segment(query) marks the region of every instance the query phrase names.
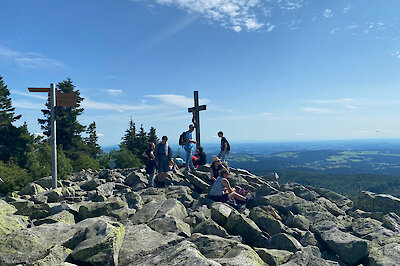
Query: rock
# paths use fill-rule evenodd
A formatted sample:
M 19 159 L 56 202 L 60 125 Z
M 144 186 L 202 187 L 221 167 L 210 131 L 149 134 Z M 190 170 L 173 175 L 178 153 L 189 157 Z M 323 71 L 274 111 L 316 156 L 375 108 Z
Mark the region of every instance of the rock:
M 342 215 L 342 216 L 347 214 L 342 210 L 343 209 L 338 208 L 336 204 L 323 197 L 319 197 L 321 198 L 318 198 L 317 203 L 318 203 L 325 207 L 332 215 L 337 216 Z
M 227 205 L 223 203 L 219 202 L 216 202 L 211 205 L 211 218 L 218 224 L 224 227 L 226 225 L 228 218 L 230 215 L 233 209 Z
M 206 182 L 204 181 L 200 178 L 188 172 L 185 172 L 185 178 L 187 179 L 196 187 L 201 191 L 203 192 L 207 192 L 210 187 L 210 185 Z
M 210 235 L 204 235 L 196 233 L 197 234 L 193 234 L 190 240 L 196 245 L 202 254 L 208 258 L 220 263 L 224 265 L 267 265 L 258 255 L 255 251 L 248 246 L 236 241 L 227 239 L 221 237 Z
M 320 246 L 313 233 L 309 231 L 307 231 L 307 232 L 300 240 L 301 245 L 304 246 L 312 245 L 315 246 Z
M 3 200 L 0 199 L 0 215 L 11 215 L 17 212 L 17 207 L 16 209 L 13 205 L 9 204 Z M 26 202 L 25 200 L 24 202 Z
M 400 260 L 400 244 L 398 243 L 392 243 L 386 245 L 382 247 L 376 246 L 371 249 L 368 257 L 369 259 L 369 265 L 389 266 L 393 266 L 398 265 L 398 264 Z
M 166 193 L 167 198 L 174 198 L 178 200 L 187 208 L 189 208 L 192 204 L 194 201 L 193 197 L 190 194 L 190 188 L 186 186 L 171 186 L 167 188 L 167 195 Z
M 101 219 L 97 219 L 96 222 L 89 226 L 76 232 L 74 236 L 65 246 L 72 249 L 71 257 L 76 261 L 80 262 L 89 263 L 93 265 L 118 265 L 118 256 L 120 248 L 121 248 L 125 233 L 125 229 L 122 224 Z
M 27 229 L 23 229 L 21 230 L 15 231 L 0 241 L 0 265 L 31 264 L 36 261 L 45 258 L 48 254 L 48 250 L 52 247 L 49 243 Z
M 37 184 L 33 183 L 31 183 L 24 187 L 19 193 L 21 195 L 28 195 L 33 196 L 46 191 L 44 188 Z
M 380 245 L 384 245 L 390 242 L 395 242 L 396 236 L 400 241 L 400 236 L 388 229 L 383 227 L 381 222 L 370 218 L 360 218 L 354 220 L 352 226 L 353 234 L 361 238 L 375 242 Z
M 135 189 L 139 189 L 146 188 L 148 183 L 148 179 L 147 178 L 143 173 L 137 172 L 131 172 L 126 178 L 124 182 L 127 185 Z
M 74 197 L 75 195 L 75 189 L 71 187 L 62 187 L 62 196 L 66 198 L 69 197 Z
M 351 200 L 344 196 L 335 192 L 327 190 L 328 189 L 307 187 L 308 188 L 313 190 L 317 192 L 320 196 L 325 198 L 336 204 L 338 207 L 345 211 L 349 210 L 349 209 L 353 208 L 354 204 Z
M 211 219 L 207 219 L 199 224 L 193 229 L 193 233 L 200 233 L 204 235 L 216 235 L 222 237 L 228 237 L 229 235 L 225 229 L 212 220 Z
M 262 235 L 262 232 L 256 224 L 255 222 L 234 210 L 230 213 L 225 227 L 227 231 L 231 234 L 236 235 L 240 235 L 243 239 L 246 244 L 250 244 L 256 241 L 257 238 Z
M 365 191 L 361 191 L 358 195 L 355 200 L 355 205 L 356 207 L 365 211 L 380 212 L 386 214 L 392 212 L 397 213 L 395 214 L 400 215 L 400 199 L 390 195 L 380 194 L 376 194 L 371 192 Z
M 295 183 L 291 183 L 289 184 L 285 184 L 279 189 L 282 191 L 291 191 L 295 193 L 295 195 L 308 201 L 312 201 L 312 202 L 316 201 L 319 196 L 315 191 L 307 189 L 307 188 L 299 184 Z
M 282 264 L 282 266 L 296 266 L 300 265 L 309 266 L 339 266 L 340 264 L 336 262 L 332 261 L 330 261 L 317 257 L 313 256 L 308 253 L 304 251 L 299 251 L 294 254 L 290 260 L 286 263 Z
M 175 265 L 190 266 L 194 265 L 203 266 L 216 266 L 220 264 L 203 256 L 194 244 L 188 241 L 183 241 L 174 246 L 170 247 L 150 257 L 142 258 L 137 262 L 129 265 Z
M 300 243 L 293 237 L 289 235 L 284 233 L 280 233 L 273 236 L 269 239 L 269 248 L 284 250 L 295 252 L 301 250 L 302 247 Z
M 278 181 L 279 177 L 280 176 L 276 173 L 269 173 L 271 174 L 261 176 L 261 178 L 267 181 Z
M 50 203 L 54 203 L 60 201 L 60 200 L 63 196 L 62 192 L 62 188 L 55 188 L 57 189 L 52 189 L 48 191 L 44 194 L 47 198 L 47 202 Z
M 28 225 L 28 218 L 24 216 L 10 215 L 0 215 L 0 239 L 4 239 L 5 236 L 19 230 L 26 228 Z
M 143 206 L 144 203 L 139 193 L 135 192 L 126 192 L 122 197 L 122 199 L 126 202 L 127 202 L 129 208 L 140 210 Z
M 50 176 L 48 177 L 44 177 L 40 179 L 34 181 L 34 183 L 38 184 L 39 185 L 44 188 L 49 189 L 53 188 L 52 187 L 52 177 Z M 60 181 L 61 180 L 57 180 L 57 187 L 62 187 L 62 185 Z
M 22 215 L 29 216 L 30 219 L 41 219 L 46 217 L 49 216 L 50 205 L 46 203 L 42 203 L 44 204 L 29 204 L 24 208 L 19 209 L 16 213 L 18 215 Z
M 367 241 L 364 240 L 345 232 L 340 231 L 336 228 L 331 228 L 330 230 L 324 231 L 320 234 L 320 236 L 324 242 L 328 245 L 331 250 L 335 251 L 342 260 L 347 263 L 352 264 L 356 263 L 363 258 L 368 254 L 368 250 Z
M 182 203 L 177 200 L 173 198 L 166 200 L 158 210 L 158 211 L 155 216 L 155 218 L 162 218 L 166 216 L 172 216 L 182 221 L 188 216 L 186 209 Z
M 65 263 L 64 262 L 70 254 L 73 251 L 70 249 L 62 246 L 56 245 L 49 250 L 49 254 L 45 257 L 42 259 L 36 261 L 36 262 L 32 263 L 32 266 L 44 266 L 63 265 L 73 265 L 75 264 Z
M 250 212 L 250 218 L 264 231 L 268 232 L 269 235 L 274 235 L 279 233 L 286 232 L 285 226 L 283 223 L 272 216 L 266 211 L 260 207 L 254 207 Z
M 295 215 L 291 213 L 292 214 L 289 214 L 287 221 L 286 219 L 286 224 L 290 227 L 294 227 L 299 229 L 307 231 L 310 227 L 310 222 L 307 218 L 302 215 Z
M 154 218 L 158 211 L 161 206 L 163 205 L 164 201 L 151 201 L 143 205 L 143 208 L 136 212 L 130 220 L 134 224 L 138 224 L 147 223 Z
M 164 235 L 157 232 L 153 230 L 146 225 L 142 224 L 140 225 L 126 226 L 126 231 L 125 236 L 119 255 L 119 265 L 137 265 L 141 261 L 145 261 L 153 256 L 159 250 L 163 250 L 169 247 L 172 247 L 183 239 L 175 234 L 170 234 Z
M 166 215 L 161 218 L 158 218 L 154 219 L 147 224 L 149 227 L 158 232 L 164 234 L 168 232 L 176 233 L 176 234 L 181 236 L 190 237 L 191 235 L 190 225 L 177 218 L 173 216 Z
M 122 221 L 128 218 L 127 204 L 119 198 L 112 198 L 108 200 L 109 201 L 96 203 L 97 202 L 86 203 L 85 205 L 81 205 L 79 209 L 79 218 L 82 220 L 87 218 L 98 217 L 104 215 L 116 218 L 121 221 Z
M 276 194 L 267 196 L 258 197 L 258 194 L 252 204 L 252 205 L 256 206 L 265 205 L 270 205 L 275 208 L 280 212 L 287 213 L 290 211 L 293 211 L 293 208 L 295 204 L 304 203 L 307 201 L 297 196 L 291 191 L 287 191 L 285 192 L 280 192 Z
M 325 207 L 317 203 L 306 201 L 294 205 L 293 208 L 293 212 L 297 214 L 303 215 L 305 217 L 309 220 L 311 224 L 316 224 L 322 221 L 336 221 L 336 217 L 329 212 Z
M 273 249 L 259 248 L 255 248 L 255 250 L 262 260 L 270 266 L 275 266 L 283 264 L 290 260 L 294 253 L 289 251 L 283 250 Z
M 63 211 L 56 214 L 43 219 L 40 219 L 33 222 L 34 225 L 39 226 L 43 224 L 49 224 L 53 223 L 62 222 L 68 224 L 75 224 L 75 219 L 73 214 L 68 211 Z
M 383 225 L 389 229 L 396 232 L 400 232 L 400 217 L 394 213 L 392 212 L 383 216 Z
M 80 188 L 86 191 L 89 191 L 94 190 L 99 186 L 101 185 L 101 181 L 99 179 L 95 178 L 94 178 L 90 180 L 85 182 L 80 185 Z

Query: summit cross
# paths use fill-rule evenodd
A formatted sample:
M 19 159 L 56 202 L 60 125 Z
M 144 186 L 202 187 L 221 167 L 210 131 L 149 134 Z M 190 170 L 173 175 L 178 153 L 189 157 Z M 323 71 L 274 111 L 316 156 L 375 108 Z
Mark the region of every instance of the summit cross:
M 194 91 L 194 107 L 188 108 L 188 112 L 191 113 L 193 113 L 194 117 L 194 124 L 196 131 L 196 147 L 197 149 L 200 145 L 200 121 L 199 112 L 205 110 L 206 110 L 206 105 L 199 105 L 198 91 Z

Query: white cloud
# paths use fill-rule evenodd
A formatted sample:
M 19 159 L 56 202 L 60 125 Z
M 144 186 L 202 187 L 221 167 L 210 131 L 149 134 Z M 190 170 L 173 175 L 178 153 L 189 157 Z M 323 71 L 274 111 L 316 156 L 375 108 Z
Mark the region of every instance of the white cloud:
M 301 108 L 301 110 L 302 112 L 306 112 L 318 114 L 330 114 L 335 113 L 334 111 L 329 109 L 323 108 L 308 107 L 305 107 Z
M 104 110 L 121 112 L 130 111 L 142 111 L 155 109 L 155 107 L 147 105 L 126 105 L 115 103 L 108 103 L 95 101 L 91 100 L 86 97 L 83 98 L 85 98 L 82 102 L 81 104 L 83 108 L 90 110 Z
M 330 33 L 333 35 L 340 29 L 336 27 L 336 28 L 331 29 Z
M 18 95 L 27 97 L 32 98 L 43 100 L 47 100 L 48 98 L 46 93 L 39 93 L 25 92 L 13 90 L 11 90 L 11 95 Z M 44 96 L 45 95 L 47 96 Z
M 162 94 L 160 95 L 146 95 L 145 97 L 157 99 L 166 104 L 180 107 L 184 108 L 188 108 L 193 106 L 194 104 L 193 99 L 182 95 L 166 94 Z M 199 99 L 199 102 L 201 105 L 209 103 L 209 99 Z
M 4 46 L 0 44 L 0 56 L 7 59 L 11 59 L 16 64 L 21 67 L 26 68 L 38 69 L 43 68 L 48 68 L 59 67 L 64 66 L 63 62 L 53 59 L 48 58 L 38 53 L 30 52 L 20 52 Z
M 17 100 L 13 101 L 13 107 L 18 108 L 27 109 L 31 109 L 40 110 L 45 108 L 45 103 L 43 103 L 33 102 L 25 100 Z
M 351 5 L 347 5 L 344 9 L 343 7 L 343 13 L 345 14 L 349 13 L 349 12 L 352 8 L 352 6 Z
M 112 96 L 119 96 L 123 94 L 123 91 L 118 89 L 108 89 L 104 90 L 105 92 Z
M 400 50 L 398 51 L 396 51 L 392 52 L 391 56 L 397 59 L 400 59 Z
M 255 9 L 261 6 L 261 0 L 154 0 L 157 4 L 165 6 L 173 6 L 192 14 L 199 14 L 201 15 L 210 21 L 214 21 L 218 23 L 223 27 L 230 28 L 238 32 L 244 29 L 250 31 L 261 29 L 264 25 L 264 23 L 260 22 L 255 13 Z
M 327 18 L 329 18 L 333 17 L 333 14 L 332 10 L 328 9 L 325 9 L 323 12 L 323 16 Z

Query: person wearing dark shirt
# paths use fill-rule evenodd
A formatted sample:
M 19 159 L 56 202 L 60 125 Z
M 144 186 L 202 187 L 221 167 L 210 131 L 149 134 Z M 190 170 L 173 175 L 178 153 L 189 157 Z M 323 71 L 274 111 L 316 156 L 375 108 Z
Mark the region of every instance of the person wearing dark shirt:
M 154 185 L 154 180 L 156 165 L 156 161 L 154 153 L 155 145 L 153 142 L 150 142 L 148 146 L 148 149 L 141 155 L 147 159 L 146 166 L 146 172 L 149 176 L 148 181 L 148 187 L 153 187 Z
M 196 151 L 195 155 L 192 158 L 193 164 L 196 169 L 199 165 L 205 165 L 206 163 L 206 155 L 204 151 L 202 146 L 200 146 Z
M 212 162 L 210 169 L 210 175 L 212 180 L 215 181 L 219 175 L 219 171 L 223 169 L 228 170 L 221 164 L 221 160 L 217 157 L 215 157 Z
M 225 158 L 227 154 L 228 156 L 230 149 L 230 145 L 226 138 L 223 136 L 223 132 L 221 131 L 217 133 L 219 134 L 218 135 L 221 139 L 221 152 L 216 156 L 222 160 L 220 161 L 225 161 Z

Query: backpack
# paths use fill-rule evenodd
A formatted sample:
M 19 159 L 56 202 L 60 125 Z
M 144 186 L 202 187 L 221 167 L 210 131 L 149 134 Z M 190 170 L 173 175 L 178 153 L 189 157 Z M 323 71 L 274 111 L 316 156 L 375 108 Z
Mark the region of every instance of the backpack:
M 186 144 L 187 140 L 186 133 L 188 132 L 184 132 L 180 135 L 179 140 L 179 145 L 184 146 Z

